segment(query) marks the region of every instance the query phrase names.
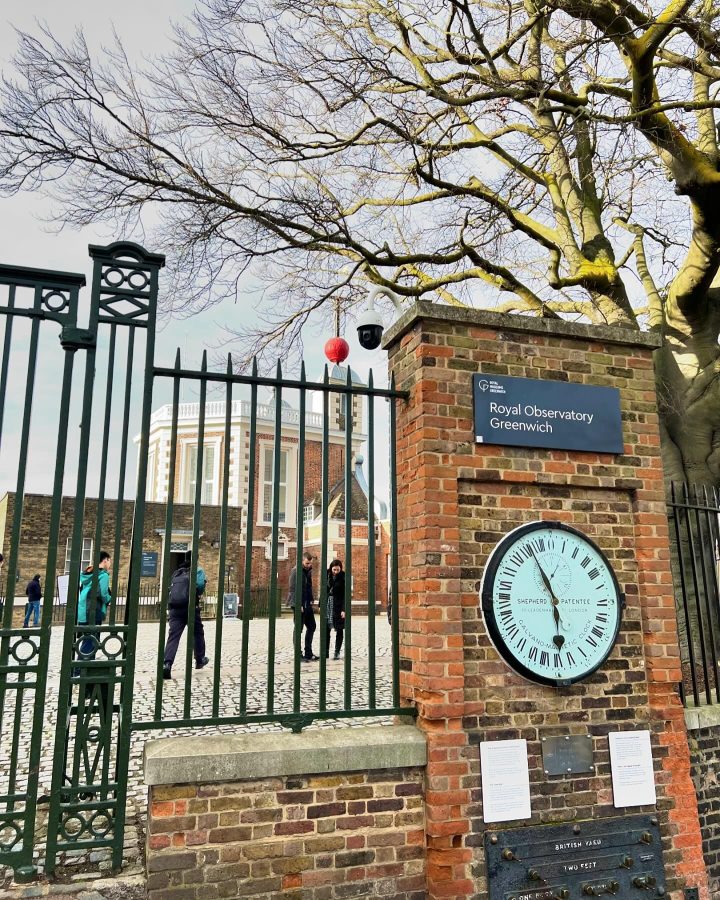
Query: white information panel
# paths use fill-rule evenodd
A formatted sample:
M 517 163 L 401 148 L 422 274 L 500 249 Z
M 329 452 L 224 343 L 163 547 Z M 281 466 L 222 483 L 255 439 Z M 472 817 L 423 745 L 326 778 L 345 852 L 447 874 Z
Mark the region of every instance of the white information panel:
M 69 575 L 63 575 L 57 576 L 57 583 L 58 601 L 59 605 L 66 605 L 67 601 L 69 585 Z
M 649 730 L 635 731 L 613 732 L 609 734 L 609 744 L 614 803 L 615 808 L 656 804 L 656 796 Z
M 530 819 L 531 813 L 529 775 L 526 739 L 480 742 L 483 807 L 483 819 L 487 823 L 525 819 Z

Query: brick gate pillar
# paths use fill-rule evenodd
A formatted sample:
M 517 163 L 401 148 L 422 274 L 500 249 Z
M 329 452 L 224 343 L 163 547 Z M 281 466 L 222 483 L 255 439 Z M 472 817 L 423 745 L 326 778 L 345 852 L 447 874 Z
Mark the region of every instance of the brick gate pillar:
M 586 820 L 650 811 L 646 808 L 616 809 L 613 805 L 607 734 L 622 729 L 649 729 L 654 757 L 658 815 L 663 836 L 668 893 L 680 898 L 682 886 L 699 887 L 701 897 L 708 897 L 696 798 L 690 774 L 690 756 L 678 686 L 681 679 L 652 360 L 656 337 L 622 330 L 417 303 L 388 331 L 384 343 L 398 388 L 410 392 L 409 402 L 397 404 L 399 612 L 402 700 L 418 709 L 418 725 L 427 735 L 426 805 L 428 897 L 488 897 L 478 742 L 522 737 L 528 741 L 532 820 L 503 823 L 503 828 Z M 628 599 L 621 631 L 609 660 L 589 679 L 566 688 L 550 688 L 525 681 L 503 663 L 489 641 L 480 612 L 478 590 L 485 563 L 495 544 L 515 526 L 541 519 L 560 519 L 588 534 L 608 555 Z M 620 455 L 475 444 L 473 427 L 472 374 L 477 372 L 611 386 L 620 389 L 624 450 Z M 593 739 L 594 776 L 547 778 L 542 770 L 542 736 L 585 734 Z

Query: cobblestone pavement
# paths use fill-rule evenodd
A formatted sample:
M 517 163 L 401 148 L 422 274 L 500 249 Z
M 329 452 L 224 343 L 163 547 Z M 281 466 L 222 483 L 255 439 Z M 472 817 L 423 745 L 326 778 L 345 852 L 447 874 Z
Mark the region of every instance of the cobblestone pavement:
M 270 731 L 282 732 L 280 724 L 256 723 L 241 725 L 230 724 L 197 728 L 164 728 L 132 732 L 128 787 L 128 799 L 123 868 L 126 876 L 141 876 L 147 791 L 142 780 L 142 758 L 145 741 L 170 735 L 207 734 L 209 740 L 220 731 L 226 733 Z M 159 633 L 158 623 L 142 623 L 138 629 L 133 721 L 153 721 L 156 698 L 156 667 Z M 228 618 L 223 624 L 218 702 L 220 716 L 238 715 L 242 621 Z M 39 796 L 50 793 L 62 635 L 62 628 L 55 627 L 52 634 L 39 789 Z M 262 714 L 267 708 L 268 619 L 253 620 L 250 626 L 247 713 Z M 292 711 L 294 666 L 292 640 L 293 622 L 287 617 L 276 622 L 274 703 L 276 712 Z M 360 616 L 352 622 L 352 664 L 351 693 L 353 709 L 368 708 L 368 619 Z M 204 623 L 210 666 L 192 673 L 191 715 L 195 718 L 212 716 L 214 663 L 216 654 L 214 621 Z M 86 875 L 100 877 L 110 869 L 109 850 L 70 850 L 63 854 L 57 877 L 68 882 Z M 391 662 L 390 629 L 384 616 L 376 618 L 376 708 L 391 706 Z M 173 679 L 163 683 L 162 720 L 182 719 L 185 688 L 185 644 L 183 640 L 173 668 Z M 301 664 L 301 711 L 316 710 L 319 691 L 319 662 Z M 330 659 L 327 665 L 327 710 L 344 709 L 344 663 Z M 31 736 L 31 692 L 27 692 L 22 717 L 17 789 L 22 791 Z M 6 792 L 10 775 L 10 745 L 13 708 L 11 701 L 6 709 L 0 748 L 0 792 Z M 356 726 L 366 724 L 390 724 L 390 717 L 360 717 L 314 722 L 310 728 Z M 45 814 L 38 812 L 36 861 L 42 868 Z M 36 885 L 12 896 L 50 896 Z M 0 869 L 0 885 L 8 883 L 10 872 Z M 89 900 L 113 896 L 95 891 Z M 314 649 L 319 652 L 319 630 L 315 632 Z

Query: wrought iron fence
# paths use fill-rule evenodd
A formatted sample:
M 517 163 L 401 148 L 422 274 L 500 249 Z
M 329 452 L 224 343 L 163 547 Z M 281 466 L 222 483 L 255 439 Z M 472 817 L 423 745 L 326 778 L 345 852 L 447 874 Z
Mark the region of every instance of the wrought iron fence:
M 704 705 L 720 702 L 720 680 L 718 676 L 720 641 L 720 496 L 715 488 L 682 483 L 672 483 L 668 507 L 677 619 L 681 651 L 682 675 L 681 690 L 685 704 Z
M 235 649 L 227 649 L 223 605 L 216 602 L 211 646 L 212 688 L 209 706 L 194 702 L 195 608 L 203 606 L 196 589 L 197 557 L 192 560 L 181 697 L 174 678 L 165 677 L 167 608 L 161 603 L 156 655 L 155 703 L 152 717 L 133 718 L 133 729 L 276 721 L 297 731 L 316 719 L 414 714 L 399 702 L 399 657 L 397 616 L 392 616 L 391 658 L 388 665 L 389 693 L 378 703 L 376 630 L 377 586 L 375 483 L 375 404 L 389 400 L 389 455 L 381 463 L 388 468 L 391 499 L 390 534 L 390 595 L 397 599 L 395 420 L 395 404 L 405 397 L 393 387 L 375 388 L 371 373 L 367 384 L 354 380 L 349 366 L 342 381 L 331 380 L 326 366 L 322 381 L 308 382 L 303 365 L 299 380 L 284 376 L 279 362 L 274 376 L 261 376 L 254 364 L 251 374 L 236 374 L 230 358 L 224 372 L 209 371 L 205 354 L 199 370 L 182 367 L 179 350 L 173 368 L 154 367 L 153 381 L 169 380 L 172 385 L 166 483 L 175 486 L 180 465 L 179 416 L 183 412 L 183 434 L 195 434 L 193 522 L 188 544 L 198 548 L 203 510 L 203 462 L 208 415 L 214 415 L 213 433 L 221 432 L 219 541 L 216 583 L 221 583 L 228 559 L 228 512 L 234 416 L 246 415 L 243 535 L 239 556 L 239 634 L 228 635 Z M 302 584 L 302 558 L 307 538 L 304 515 L 307 498 L 306 477 L 313 452 L 320 469 L 317 476 L 318 510 L 315 545 L 319 550 L 319 573 L 316 582 L 319 616 L 319 660 L 314 676 L 303 664 L 301 603 L 295 605 L 291 659 L 282 658 L 286 647 L 277 645 L 277 624 L 284 612 L 285 585 L 279 581 L 280 564 L 292 546 L 297 584 Z M 329 562 L 331 490 L 345 503 L 336 530 L 342 531 L 343 560 L 346 573 L 343 665 L 340 695 L 329 690 L 326 628 L 328 596 L 325 575 Z M 357 534 L 362 525 L 362 555 L 367 583 L 364 611 L 369 610 L 366 644 L 354 655 L 353 617 L 359 613 L 353 601 L 354 550 L 359 553 Z M 367 450 L 367 501 L 361 524 L 357 519 L 356 454 L 361 403 L 365 405 L 363 443 Z M 281 454 L 287 449 L 287 424 L 293 425 L 291 443 L 295 453 L 295 509 L 281 508 L 281 485 L 288 483 L 287 471 L 281 473 Z M 160 596 L 168 595 L 175 498 L 173 490 L 167 494 Z M 197 405 L 179 403 L 182 382 L 196 383 L 199 397 Z M 239 675 L 236 684 L 223 673 L 223 662 L 232 652 Z M 365 697 L 357 698 L 359 655 L 367 668 Z M 264 587 L 255 586 L 258 543 L 263 547 Z M 255 622 L 252 641 L 262 642 L 262 661 L 251 645 L 251 621 L 265 616 L 261 631 Z M 298 399 L 291 424 L 288 420 L 288 406 L 282 401 L 290 393 Z M 272 403 L 259 403 L 258 390 L 270 388 Z M 308 396 L 320 397 L 320 413 L 309 410 Z M 214 387 L 225 399 L 208 404 L 207 395 Z M 267 446 L 264 470 L 260 471 L 260 439 Z M 237 392 L 249 391 L 249 400 L 238 403 Z M 316 680 L 312 692 L 305 689 L 309 678 Z M 198 417 L 191 427 L 187 418 L 194 413 Z
M 205 354 L 200 369 L 182 367 L 179 352 L 172 367 L 155 365 L 155 330 L 159 271 L 165 260 L 131 243 L 89 248 L 94 266 L 86 329 L 77 323 L 83 275 L 0 265 L 0 472 L 13 472 L 14 495 L 8 510 L 0 595 L 7 594 L 0 619 L 0 865 L 13 867 L 17 879 L 33 877 L 38 820 L 45 839 L 45 872 L 51 873 L 64 850 L 111 848 L 114 868 L 121 865 L 132 731 L 242 723 L 276 722 L 298 731 L 313 720 L 415 714 L 400 704 L 398 615 L 393 610 L 389 651 L 380 660 L 374 611 L 382 597 L 376 573 L 386 565 L 378 550 L 387 534 L 389 594 L 397 604 L 395 409 L 405 394 L 358 381 L 348 367 L 342 380 L 325 372 L 320 382 L 286 377 L 279 363 L 274 376 L 236 373 L 230 358 L 224 372 L 209 371 Z M 47 498 L 45 547 L 40 551 L 43 596 L 40 625 L 23 628 L 13 590 L 26 549 L 31 417 L 39 393 L 57 416 L 57 428 L 46 426 L 37 447 L 53 459 L 51 496 Z M 185 661 L 172 680 L 163 677 L 170 578 L 179 552 L 176 528 L 193 551 Z M 302 584 L 302 554 L 311 543 L 318 557 L 319 659 L 314 667 L 301 662 L 301 606 L 290 612 L 284 602 L 290 565 Z M 56 596 L 56 573 L 63 570 L 61 532 L 68 529 L 65 568 L 78 573 L 91 557 L 97 575 L 101 547 L 112 553 L 110 614 L 81 625 L 79 579 L 69 578 L 66 597 Z M 154 396 L 169 422 L 164 528 L 147 513 L 150 431 L 162 424 L 153 414 Z M 325 574 L 332 552 L 342 556 L 346 571 L 343 658 L 333 665 L 326 661 L 328 596 Z M 210 514 L 205 494 L 204 444 L 209 431 L 218 442 L 220 489 Z M 207 517 L 212 517 L 213 568 L 203 597 L 196 590 L 198 551 Z M 209 630 L 211 666 L 198 675 L 192 665 L 196 606 Z M 390 517 L 382 534 L 374 501 L 377 467 L 389 474 Z M 141 575 L 145 539 L 162 543 L 160 578 L 149 580 Z M 192 490 L 192 526 L 188 531 L 175 486 L 182 472 Z M 151 635 L 153 652 L 143 646 L 142 704 L 135 703 L 138 634 Z M 367 506 L 357 510 L 359 444 L 366 446 Z M 132 476 L 134 434 L 139 434 L 136 500 L 131 517 L 126 495 Z M 190 415 L 196 415 L 194 467 L 183 456 Z M 376 408 L 388 404 L 388 437 L 376 440 Z M 56 360 L 44 374 L 38 362 L 52 341 Z M 198 403 L 179 403 L 183 383 L 197 389 Z M 51 639 L 61 650 L 55 671 L 49 671 Z M 226 618 L 228 593 L 238 595 L 237 614 Z M 93 577 L 87 609 L 94 609 L 100 580 Z M 57 708 L 55 729 L 46 734 L 50 702 Z M 243 465 L 231 461 L 233 443 L 243 446 Z M 50 760 L 52 772 L 47 778 L 40 759 Z M 291 450 L 295 460 L 289 477 L 286 456 Z M 231 502 L 230 483 L 243 486 Z M 273 392 L 269 402 L 261 401 L 260 390 Z M 285 401 L 289 394 L 299 401 L 291 410 Z M 87 497 L 96 477 L 97 499 Z M 307 506 L 317 515 L 306 525 Z M 245 422 L 241 435 L 233 416 Z

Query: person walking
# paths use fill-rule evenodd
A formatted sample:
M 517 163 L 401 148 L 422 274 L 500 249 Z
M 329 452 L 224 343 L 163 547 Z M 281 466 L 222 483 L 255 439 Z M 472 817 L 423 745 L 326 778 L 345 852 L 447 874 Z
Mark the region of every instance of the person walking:
M 188 552 L 181 567 L 174 572 L 171 579 L 168 602 L 168 636 L 164 653 L 163 679 L 167 680 L 172 677 L 171 672 L 180 639 L 188 623 L 190 595 L 190 580 L 192 561 L 192 553 Z M 195 668 L 199 670 L 205 667 L 210 661 L 205 654 L 206 648 L 203 623 L 201 619 L 199 600 L 206 588 L 206 575 L 198 564 L 196 578 L 196 600 L 194 612 L 194 646 Z
M 112 598 L 110 588 L 110 576 L 111 556 L 107 551 L 100 551 L 98 565 L 98 570 L 96 575 L 93 565 L 89 565 L 80 575 L 80 590 L 78 600 L 77 621 L 78 625 L 102 625 Z M 99 643 L 99 635 L 95 633 L 89 633 L 84 636 L 79 648 L 79 658 L 83 660 L 94 659 L 96 650 Z M 91 599 L 95 580 L 97 584 L 94 611 L 90 607 Z
M 30 618 L 33 614 L 33 626 L 37 627 L 39 623 L 42 592 L 40 581 L 40 575 L 36 574 L 26 587 L 26 594 L 28 598 L 23 627 L 28 628 Z
M 329 657 L 331 628 L 335 628 L 335 650 L 333 659 L 338 661 L 343 642 L 345 618 L 345 574 L 343 570 L 342 562 L 338 559 L 334 559 L 331 563 L 327 573 L 326 637 L 326 658 Z
M 304 662 L 316 661 L 320 658 L 313 654 L 312 647 L 313 638 L 316 628 L 316 622 L 313 607 L 314 600 L 312 580 L 312 572 L 313 556 L 308 552 L 304 552 L 302 559 L 301 612 L 301 633 L 304 626 L 305 630 L 304 653 L 302 657 Z M 288 605 L 295 610 L 297 587 L 296 583 L 297 577 L 297 567 L 293 566 L 290 573 L 288 591 Z

